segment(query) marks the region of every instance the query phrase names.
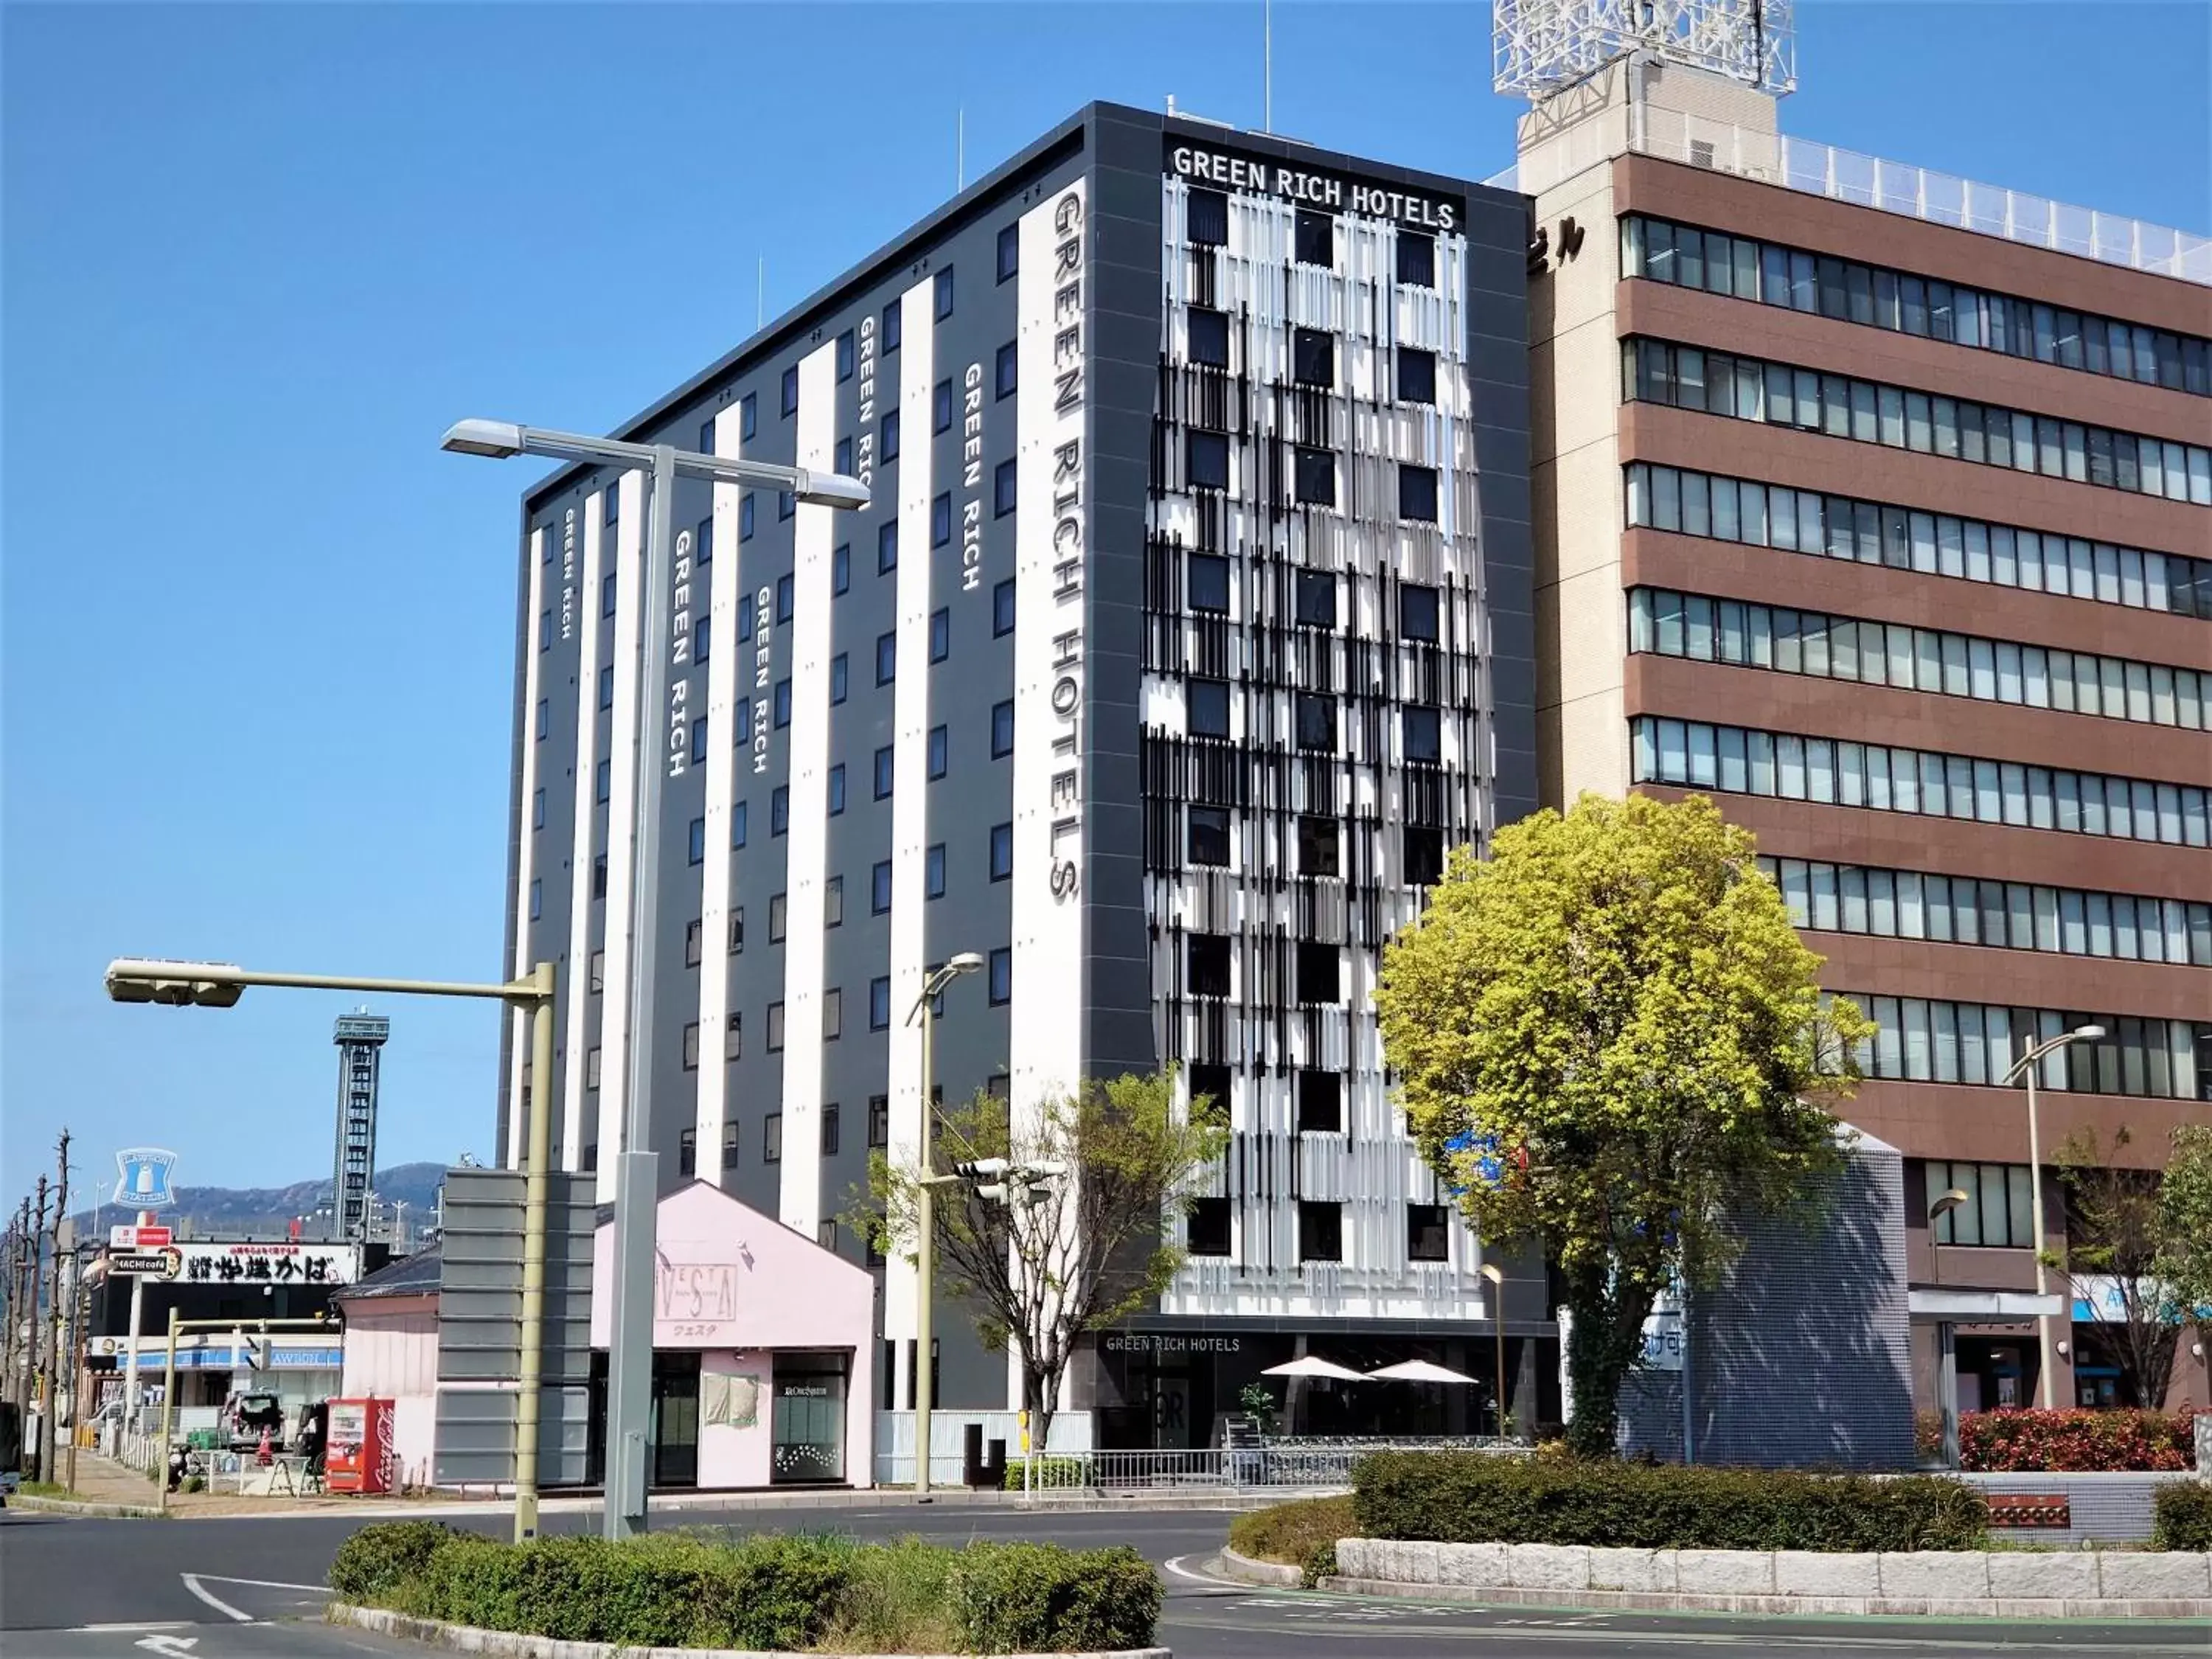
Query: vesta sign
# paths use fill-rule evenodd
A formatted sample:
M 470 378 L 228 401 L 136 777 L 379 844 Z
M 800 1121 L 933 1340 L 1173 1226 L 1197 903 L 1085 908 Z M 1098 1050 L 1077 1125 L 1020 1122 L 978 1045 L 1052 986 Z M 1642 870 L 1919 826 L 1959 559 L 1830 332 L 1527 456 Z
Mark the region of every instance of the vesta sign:
M 1389 219 L 1413 228 L 1449 234 L 1462 229 L 1465 217 L 1462 200 L 1352 178 L 1276 159 L 1243 155 L 1211 146 L 1200 146 L 1170 139 L 1166 149 L 1167 169 L 1190 182 L 1218 189 L 1252 191 L 1274 196 L 1309 208 Z

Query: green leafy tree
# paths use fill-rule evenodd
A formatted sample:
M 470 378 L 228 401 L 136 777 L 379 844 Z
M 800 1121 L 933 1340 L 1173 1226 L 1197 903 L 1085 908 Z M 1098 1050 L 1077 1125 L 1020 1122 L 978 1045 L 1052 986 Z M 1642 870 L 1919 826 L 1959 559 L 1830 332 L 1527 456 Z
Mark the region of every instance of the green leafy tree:
M 2170 1158 L 2160 1188 L 2160 1230 L 2162 1244 L 2154 1269 L 2170 1291 L 2180 1311 L 2201 1331 L 2212 1332 L 2212 1124 L 2180 1126 L 2172 1132 Z
M 1035 1449 L 1044 1448 L 1065 1373 L 1081 1335 L 1112 1326 L 1157 1297 L 1185 1261 L 1185 1249 L 1166 1236 L 1168 1218 L 1187 1212 L 1200 1176 L 1222 1153 L 1227 1133 L 1212 1112 L 1186 1115 L 1176 1108 L 1174 1072 L 1092 1081 L 1074 1092 L 1050 1095 L 1029 1111 L 1010 1112 L 1006 1098 L 986 1094 L 939 1108 L 933 1139 L 933 1231 L 938 1285 L 967 1307 L 987 1347 L 1018 1354 Z M 867 1200 L 848 1218 L 888 1255 L 915 1255 L 923 1171 L 872 1154 Z M 1018 1165 L 1062 1164 L 1067 1173 L 1045 1182 L 1012 1183 L 1004 1198 L 986 1199 L 974 1184 L 943 1180 L 955 1163 L 1000 1158 Z
M 2179 1303 L 2172 1287 L 2157 1270 L 2160 1257 L 2167 1246 L 2158 1176 L 2154 1171 L 2116 1167 L 2116 1160 L 2132 1138 L 2124 1125 L 2106 1142 L 2092 1129 L 2069 1137 L 2053 1152 L 2052 1163 L 2067 1196 L 2066 1246 L 2055 1262 L 2069 1278 L 2075 1297 L 2100 1292 L 2112 1316 L 2100 1322 L 2098 1329 L 2116 1364 L 2130 1404 L 2161 1410 L 2171 1380 L 2180 1322 Z
M 1620 1388 L 1640 1355 L 1642 1329 L 1657 1296 L 1679 1276 L 1707 1285 L 1741 1247 L 1735 1220 L 1752 1213 L 1812 1212 L 1844 1153 L 1837 1124 L 1820 1099 L 1847 1093 L 1857 1076 L 1853 1051 L 1873 1030 L 1854 1005 L 1819 995 L 1816 957 L 1798 940 L 1776 885 L 1756 868 L 1753 838 L 1700 796 L 1676 804 L 1584 795 L 1566 815 L 1547 810 L 1498 831 L 1488 862 L 1457 850 L 1422 917 L 1388 945 L 1376 996 L 1387 1059 L 1400 1076 L 1412 1133 L 1481 1237 L 1505 1243 L 1537 1242 L 1560 1268 L 1571 1321 L 1566 1363 L 1573 1395 L 1569 1445 L 1589 1456 L 1613 1451 Z

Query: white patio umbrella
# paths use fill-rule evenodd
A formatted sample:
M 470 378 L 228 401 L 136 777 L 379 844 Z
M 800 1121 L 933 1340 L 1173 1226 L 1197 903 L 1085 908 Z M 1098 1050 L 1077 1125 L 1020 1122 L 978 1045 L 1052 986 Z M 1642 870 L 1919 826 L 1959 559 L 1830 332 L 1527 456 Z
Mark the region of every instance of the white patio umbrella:
M 1354 1381 L 1368 1380 L 1364 1374 L 1313 1355 L 1306 1355 L 1267 1369 L 1261 1374 L 1278 1376 Z
M 1366 1375 L 1369 1380 L 1401 1380 L 1423 1382 L 1476 1384 L 1479 1379 L 1425 1360 L 1412 1359 L 1380 1369 Z

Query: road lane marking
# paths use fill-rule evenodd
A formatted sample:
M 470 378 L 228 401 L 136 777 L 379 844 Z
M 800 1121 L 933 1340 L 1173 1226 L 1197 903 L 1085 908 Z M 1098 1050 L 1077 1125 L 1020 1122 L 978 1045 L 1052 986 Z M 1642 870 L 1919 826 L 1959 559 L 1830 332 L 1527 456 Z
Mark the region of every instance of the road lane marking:
M 252 1615 L 239 1610 L 205 1589 L 196 1574 L 185 1573 L 179 1575 L 184 1586 L 199 1600 L 237 1622 L 251 1624 L 256 1622 Z
M 206 1574 L 195 1575 L 202 1581 L 221 1583 L 241 1584 L 256 1587 L 307 1590 L 326 1595 L 331 1593 L 328 1584 L 301 1583 L 286 1581 L 273 1581 Z
M 120 1633 L 145 1632 L 191 1628 L 191 1620 L 169 1621 L 129 1621 L 109 1623 L 94 1623 L 72 1628 L 71 1633 Z

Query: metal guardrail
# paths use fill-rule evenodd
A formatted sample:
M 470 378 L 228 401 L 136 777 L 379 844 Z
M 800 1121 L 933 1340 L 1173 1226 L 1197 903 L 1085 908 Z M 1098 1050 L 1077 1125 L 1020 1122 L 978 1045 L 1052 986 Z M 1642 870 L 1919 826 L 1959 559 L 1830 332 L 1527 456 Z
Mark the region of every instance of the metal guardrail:
M 1356 1463 L 1374 1452 L 1387 1450 L 1469 1450 L 1502 1455 L 1526 1455 L 1529 1449 L 1522 1443 L 1485 1437 L 1333 1437 L 1261 1442 L 1255 1445 L 1193 1449 L 1112 1449 L 1036 1458 L 1030 1491 L 1085 1489 L 1098 1491 L 1225 1489 L 1349 1486 Z M 1008 1490 L 1022 1489 L 1023 1463 L 1009 1459 Z

